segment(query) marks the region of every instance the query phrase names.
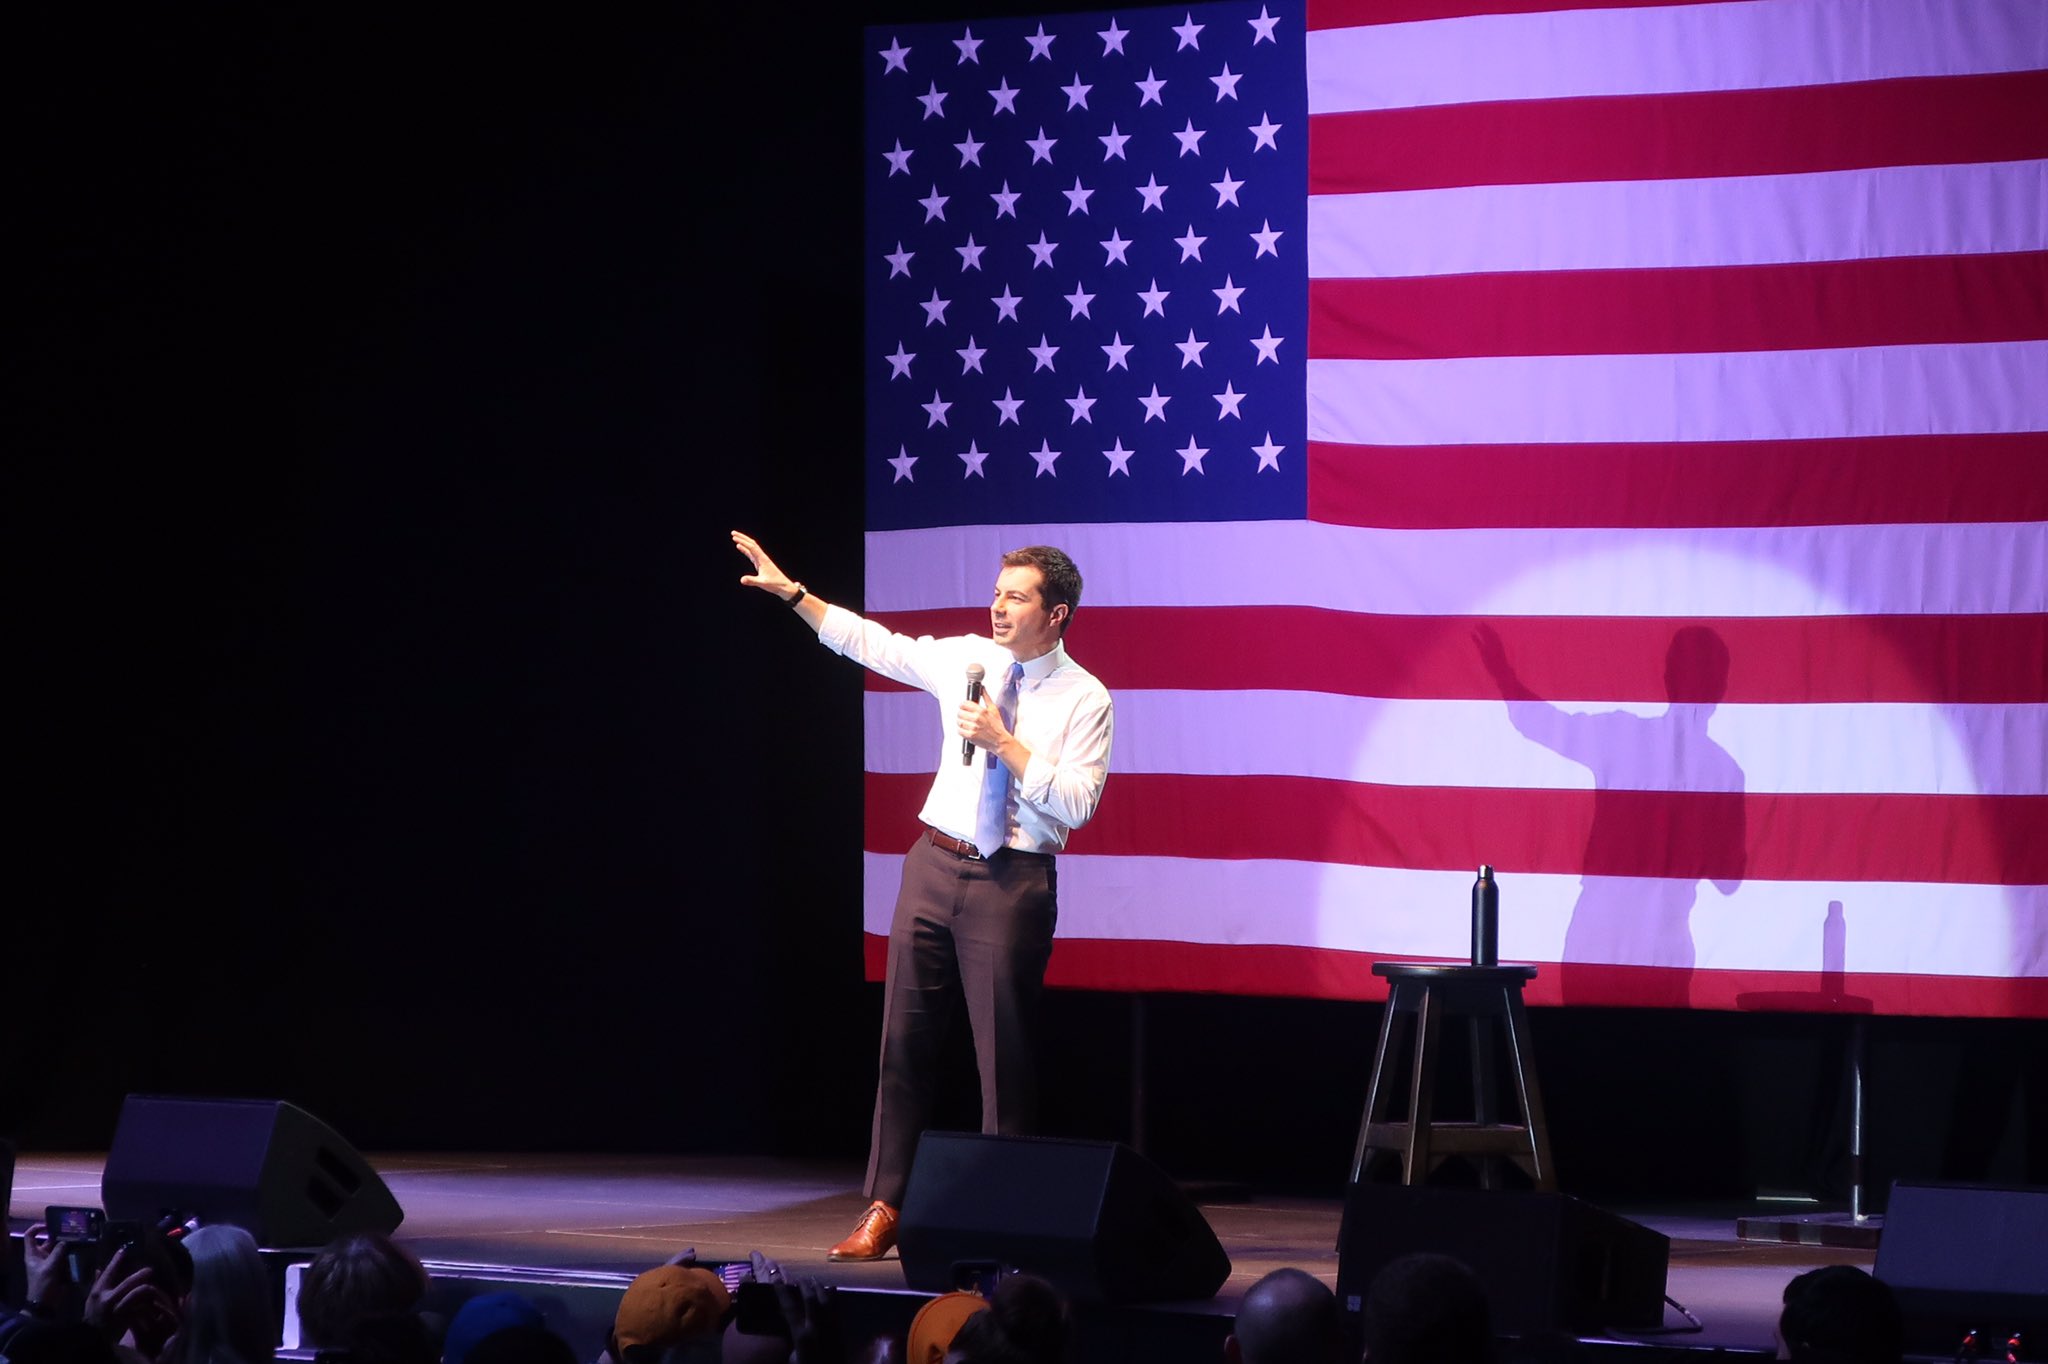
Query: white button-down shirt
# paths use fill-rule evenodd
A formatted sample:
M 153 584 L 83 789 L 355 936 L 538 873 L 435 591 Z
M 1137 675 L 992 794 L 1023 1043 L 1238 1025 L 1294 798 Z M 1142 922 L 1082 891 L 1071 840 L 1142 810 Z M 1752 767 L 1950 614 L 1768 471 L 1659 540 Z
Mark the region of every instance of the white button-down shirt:
M 1021 852 L 1058 853 L 1071 831 L 1084 825 L 1095 813 L 1107 775 L 1113 728 L 1113 704 L 1105 687 L 1056 645 L 1049 653 L 1024 663 L 1012 732 L 1032 753 L 1021 778 L 1011 783 L 1005 845 Z M 997 703 L 1014 655 L 991 639 L 977 636 L 915 638 L 895 633 L 840 607 L 830 606 L 818 634 L 825 646 L 883 675 L 930 693 L 938 702 L 938 758 L 935 777 L 920 816 L 924 823 L 961 840 L 973 841 L 982 784 L 991 775 L 986 757 L 962 765 L 954 717 L 966 691 L 966 668 L 971 661 L 981 663 L 990 700 Z

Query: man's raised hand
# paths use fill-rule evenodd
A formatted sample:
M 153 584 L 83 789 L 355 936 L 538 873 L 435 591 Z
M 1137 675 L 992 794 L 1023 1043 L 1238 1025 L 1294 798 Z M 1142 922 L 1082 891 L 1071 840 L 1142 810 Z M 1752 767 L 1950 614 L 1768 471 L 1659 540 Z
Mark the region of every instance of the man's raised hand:
M 740 584 L 764 590 L 786 601 L 794 595 L 796 584 L 781 570 L 752 537 L 735 530 L 730 533 L 734 545 L 750 562 L 754 571 L 740 578 Z

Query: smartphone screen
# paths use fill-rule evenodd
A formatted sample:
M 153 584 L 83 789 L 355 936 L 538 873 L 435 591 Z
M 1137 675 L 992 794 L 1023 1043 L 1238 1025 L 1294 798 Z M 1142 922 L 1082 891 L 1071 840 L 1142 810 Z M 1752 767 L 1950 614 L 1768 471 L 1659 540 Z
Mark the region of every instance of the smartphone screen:
M 98 1241 L 104 1226 L 104 1213 L 97 1208 L 52 1205 L 45 1208 L 45 1222 L 49 1234 L 53 1239 L 73 1241 Z

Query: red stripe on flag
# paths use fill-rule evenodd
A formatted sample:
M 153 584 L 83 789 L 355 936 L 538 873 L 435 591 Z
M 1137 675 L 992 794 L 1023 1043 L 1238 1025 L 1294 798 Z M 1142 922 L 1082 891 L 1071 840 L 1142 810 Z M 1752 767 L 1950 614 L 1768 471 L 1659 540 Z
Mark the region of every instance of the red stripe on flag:
M 1989 255 L 1907 257 L 1762 265 L 1631 270 L 1584 270 L 1370 279 L 1317 279 L 1310 282 L 1309 349 L 1310 358 L 1421 359 L 1469 356 L 1691 353 L 2013 341 L 2048 337 L 2048 251 Z
M 1859 168 L 2026 160 L 2048 155 L 2048 71 L 1912 78 L 1818 86 L 1512 101 L 1316 114 L 1309 121 L 1309 186 L 1314 195 L 1459 186 L 1766 175 Z
M 1982 1017 L 2048 1017 L 2048 980 L 1893 974 L 1823 975 L 1819 972 L 1699 971 L 1645 967 L 1541 964 L 1524 997 L 1534 1005 L 1663 1006 L 1754 1012 L 1833 1012 Z M 1055 988 L 1290 996 L 1350 1001 L 1385 999 L 1387 982 L 1370 971 L 1376 961 L 1403 959 L 1317 948 L 1067 938 L 1057 940 L 1046 981 Z M 865 933 L 862 952 L 868 980 L 882 980 L 886 963 L 887 938 Z
M 1137 608 L 1087 607 L 1077 619 L 1074 653 L 1113 691 L 1131 688 L 1193 690 L 1313 690 L 1370 697 L 1500 700 L 1502 690 L 1480 659 L 1473 632 L 1482 622 L 1496 631 L 1521 680 L 1537 695 L 1583 701 L 1651 701 L 1668 697 L 1665 662 L 1678 629 L 1702 624 L 1721 636 L 1731 660 L 1723 701 L 1734 703 L 1854 703 L 1892 701 L 1944 704 L 2048 703 L 2048 615 L 1767 617 L 1739 618 L 1380 616 L 1298 607 Z M 876 619 L 902 633 L 948 635 L 985 630 L 985 611 L 955 610 L 880 614 Z M 866 672 L 868 690 L 906 691 L 903 686 Z M 1689 694 L 1697 694 L 1696 679 L 1679 678 Z
M 1117 773 L 1114 799 L 1069 843 L 1069 854 L 1299 861 L 1418 870 L 1457 870 L 1487 862 L 1518 873 L 1716 880 L 2048 884 L 2048 797 L 1782 794 L 1395 787 L 1297 777 Z M 864 847 L 872 853 L 898 852 L 915 841 L 928 775 L 868 773 L 865 778 Z
M 2048 519 L 2048 433 L 2031 431 L 1959 435 L 1853 437 L 1791 441 L 1409 446 L 1368 446 L 1310 442 L 1309 513 L 1312 520 L 1332 524 L 1404 529 L 1476 527 L 1702 527 L 2023 522 Z
M 1651 8 L 1696 4 L 1703 0 L 1312 0 L 1306 7 L 1305 28 L 1310 31 L 1483 15 L 1549 12 L 1588 9 Z

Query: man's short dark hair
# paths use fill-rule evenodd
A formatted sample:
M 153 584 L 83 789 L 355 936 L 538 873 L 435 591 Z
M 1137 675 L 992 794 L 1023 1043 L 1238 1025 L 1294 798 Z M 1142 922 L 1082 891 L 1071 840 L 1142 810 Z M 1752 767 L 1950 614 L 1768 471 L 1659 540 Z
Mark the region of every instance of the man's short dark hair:
M 1801 1364 L 1898 1364 L 1903 1352 L 1903 1319 L 1896 1300 L 1888 1286 L 1856 1266 L 1834 1265 L 1809 1271 L 1793 1278 L 1784 1289 L 1779 1331 L 1793 1360 Z
M 1041 595 L 1048 613 L 1057 605 L 1067 606 L 1067 613 L 1060 622 L 1061 635 L 1070 626 L 1081 599 L 1082 577 L 1070 557 L 1057 547 L 1034 545 L 1010 551 L 1002 556 L 1001 563 L 1004 568 L 1033 567 L 1040 571 L 1042 582 Z
M 1484 1364 L 1493 1357 L 1494 1345 L 1489 1306 L 1483 1286 L 1469 1268 L 1456 1259 L 1438 1254 L 1416 1253 L 1393 1260 L 1374 1277 L 1368 1289 L 1362 1311 L 1362 1327 L 1367 1355 L 1372 1364 Z

